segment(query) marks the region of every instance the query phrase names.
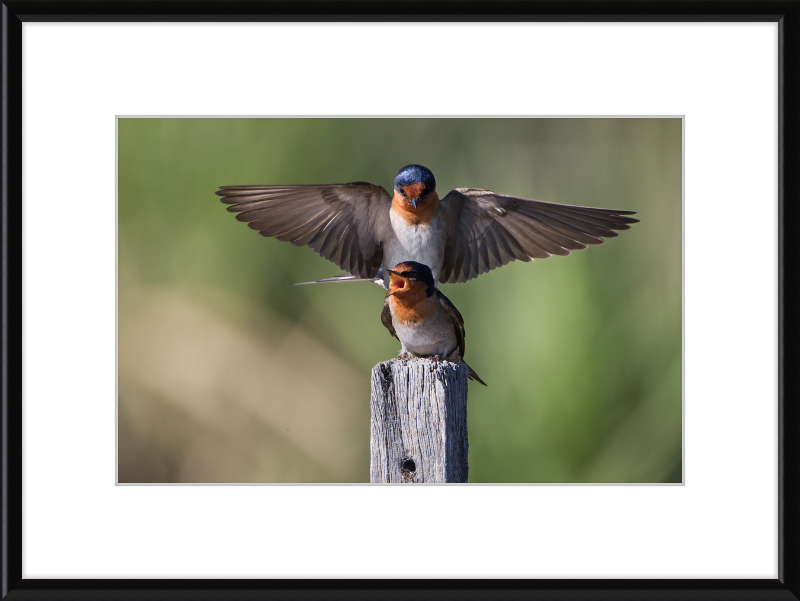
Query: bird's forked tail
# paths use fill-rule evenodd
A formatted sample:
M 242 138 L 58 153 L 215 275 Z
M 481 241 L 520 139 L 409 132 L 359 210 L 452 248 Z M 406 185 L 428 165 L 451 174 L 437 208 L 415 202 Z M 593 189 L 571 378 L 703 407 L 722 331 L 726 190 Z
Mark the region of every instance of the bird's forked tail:
M 350 282 L 363 281 L 371 281 L 385 288 L 382 274 L 375 278 L 363 278 L 359 276 L 347 273 L 345 273 L 330 278 L 326 278 L 315 281 L 297 283 L 291 285 L 293 286 L 322 283 Z
M 482 384 L 482 385 L 487 386 L 487 385 L 470 366 L 464 362 L 465 365 L 467 365 L 469 372 L 469 379 L 477 381 Z

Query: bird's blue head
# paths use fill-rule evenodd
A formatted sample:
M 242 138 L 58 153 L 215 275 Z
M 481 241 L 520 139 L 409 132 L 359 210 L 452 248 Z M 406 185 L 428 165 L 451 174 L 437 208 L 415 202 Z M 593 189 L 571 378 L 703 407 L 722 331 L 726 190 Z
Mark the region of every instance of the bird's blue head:
M 394 184 L 394 188 L 416 208 L 423 197 L 436 189 L 436 183 L 433 173 L 427 168 L 423 166 L 415 164 L 411 164 L 401 169 L 396 176 Z

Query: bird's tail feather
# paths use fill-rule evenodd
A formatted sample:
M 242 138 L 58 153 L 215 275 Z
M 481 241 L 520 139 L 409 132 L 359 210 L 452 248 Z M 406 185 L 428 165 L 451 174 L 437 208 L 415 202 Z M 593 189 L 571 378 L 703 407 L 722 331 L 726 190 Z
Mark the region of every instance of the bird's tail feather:
M 383 287 L 383 278 L 363 278 L 359 276 L 347 273 L 345 273 L 330 278 L 326 278 L 315 281 L 297 283 L 291 285 L 293 286 L 322 283 L 348 282 L 365 281 L 371 281 L 380 285 Z
M 469 365 L 465 363 L 465 365 L 467 365 L 469 372 L 469 379 L 477 381 L 483 385 L 488 386 Z

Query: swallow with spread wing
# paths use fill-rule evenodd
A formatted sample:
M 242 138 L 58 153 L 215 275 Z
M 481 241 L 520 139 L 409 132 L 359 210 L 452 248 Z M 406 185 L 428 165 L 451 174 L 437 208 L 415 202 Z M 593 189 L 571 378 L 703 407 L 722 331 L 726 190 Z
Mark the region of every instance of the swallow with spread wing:
M 381 316 L 382 324 L 402 343 L 401 355 L 407 353 L 417 357 L 427 357 L 455 362 L 463 361 L 465 349 L 465 330 L 462 316 L 449 299 L 436 288 L 432 272 L 427 266 L 413 261 L 406 261 L 387 270 L 389 277 L 389 285 Z M 486 386 L 485 382 L 467 365 L 470 378 Z
M 433 173 L 422 165 L 410 165 L 401 169 L 395 179 L 393 197 L 382 187 L 363 182 L 323 185 L 222 186 L 216 193 L 236 217 L 265 236 L 287 241 L 296 246 L 308 246 L 348 273 L 318 282 L 372 280 L 388 289 L 391 275 L 386 267 L 410 260 L 429 266 L 436 283 L 461 283 L 515 260 L 543 259 L 600 244 L 639 220 L 629 217 L 635 212 L 557 204 L 505 195 L 478 188 L 458 188 L 439 199 Z

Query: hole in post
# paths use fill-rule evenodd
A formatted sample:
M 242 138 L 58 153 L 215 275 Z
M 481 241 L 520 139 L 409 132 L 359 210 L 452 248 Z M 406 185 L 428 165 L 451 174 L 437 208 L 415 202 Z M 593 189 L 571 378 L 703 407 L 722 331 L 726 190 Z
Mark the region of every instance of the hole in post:
M 416 465 L 412 458 L 407 458 L 402 461 L 401 466 L 401 474 L 404 479 L 413 479 L 416 475 Z

